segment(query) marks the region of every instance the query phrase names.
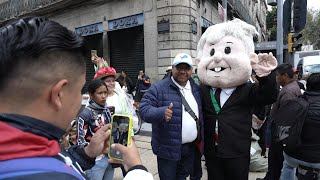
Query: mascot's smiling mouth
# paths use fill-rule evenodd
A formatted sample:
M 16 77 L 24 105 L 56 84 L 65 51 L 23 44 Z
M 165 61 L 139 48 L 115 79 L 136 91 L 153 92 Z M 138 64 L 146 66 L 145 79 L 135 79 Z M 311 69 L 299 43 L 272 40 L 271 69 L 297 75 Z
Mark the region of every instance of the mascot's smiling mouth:
M 227 68 L 221 67 L 216 67 L 209 70 L 216 72 L 220 72 L 226 69 Z

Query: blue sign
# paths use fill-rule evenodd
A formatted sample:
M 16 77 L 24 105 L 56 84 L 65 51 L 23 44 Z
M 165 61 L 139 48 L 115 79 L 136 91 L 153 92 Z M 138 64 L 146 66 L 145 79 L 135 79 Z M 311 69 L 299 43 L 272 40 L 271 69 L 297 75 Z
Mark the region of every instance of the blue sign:
M 207 28 L 213 25 L 213 23 L 203 17 L 201 17 L 201 27 L 206 27 Z
M 144 23 L 144 18 L 143 14 L 136 14 L 138 15 L 134 15 L 121 18 L 108 21 L 108 30 L 111 31 L 115 30 L 128 28 L 137 26 L 145 24 Z
M 95 34 L 102 33 L 103 31 L 103 26 L 102 22 L 100 22 L 98 23 L 92 24 L 80 27 L 75 28 L 76 33 L 77 33 L 82 36 L 86 36 Z

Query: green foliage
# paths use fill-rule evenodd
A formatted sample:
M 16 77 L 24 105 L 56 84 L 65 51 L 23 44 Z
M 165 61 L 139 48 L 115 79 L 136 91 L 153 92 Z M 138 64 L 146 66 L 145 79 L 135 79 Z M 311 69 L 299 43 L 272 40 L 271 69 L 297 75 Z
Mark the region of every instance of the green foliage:
M 307 14 L 306 25 L 304 29 L 301 32 L 303 36 L 301 39 L 301 42 L 305 45 L 313 45 L 313 47 L 316 51 L 316 49 L 320 49 L 320 10 L 308 9 Z
M 268 40 L 270 41 L 274 41 L 276 40 L 277 32 L 277 9 L 274 5 L 271 10 L 272 11 L 268 11 L 266 17 L 266 21 L 267 29 L 269 36 Z
M 316 51 L 316 49 L 320 49 L 320 10 L 311 9 L 307 9 L 307 16 L 305 28 L 300 32 L 303 34 L 303 37 L 298 41 L 304 45 L 313 45 L 313 47 Z M 268 41 L 276 41 L 277 31 L 277 9 L 274 5 L 271 10 L 267 12 L 266 19 L 267 30 L 269 35 Z M 283 35 L 284 41 L 285 45 L 287 41 L 287 35 Z

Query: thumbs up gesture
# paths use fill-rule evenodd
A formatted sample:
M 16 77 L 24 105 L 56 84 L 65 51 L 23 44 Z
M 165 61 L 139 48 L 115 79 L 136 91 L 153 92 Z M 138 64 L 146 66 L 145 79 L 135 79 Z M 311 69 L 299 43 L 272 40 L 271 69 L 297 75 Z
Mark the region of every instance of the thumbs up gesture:
M 173 104 L 174 103 L 170 103 L 170 104 L 166 109 L 165 114 L 165 118 L 166 122 L 169 122 L 171 119 L 173 111 L 172 112 Z

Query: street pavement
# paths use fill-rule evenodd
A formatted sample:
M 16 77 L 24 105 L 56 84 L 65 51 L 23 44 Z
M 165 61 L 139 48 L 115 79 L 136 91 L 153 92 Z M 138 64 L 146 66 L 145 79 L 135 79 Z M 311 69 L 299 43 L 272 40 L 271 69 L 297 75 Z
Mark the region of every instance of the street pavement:
M 135 141 L 140 153 L 142 162 L 144 166 L 146 166 L 149 172 L 153 174 L 155 180 L 159 180 L 159 178 L 157 168 L 157 162 L 156 157 L 153 153 L 151 147 L 151 125 L 147 123 L 143 123 L 141 131 L 138 135 L 135 135 Z M 265 173 L 250 172 L 249 176 L 249 180 L 254 180 L 259 177 L 264 177 Z M 122 173 L 120 168 L 116 168 L 115 171 L 114 180 L 119 180 L 123 179 Z M 205 166 L 203 160 L 202 163 L 203 175 L 202 180 L 206 180 L 207 178 L 207 174 Z

